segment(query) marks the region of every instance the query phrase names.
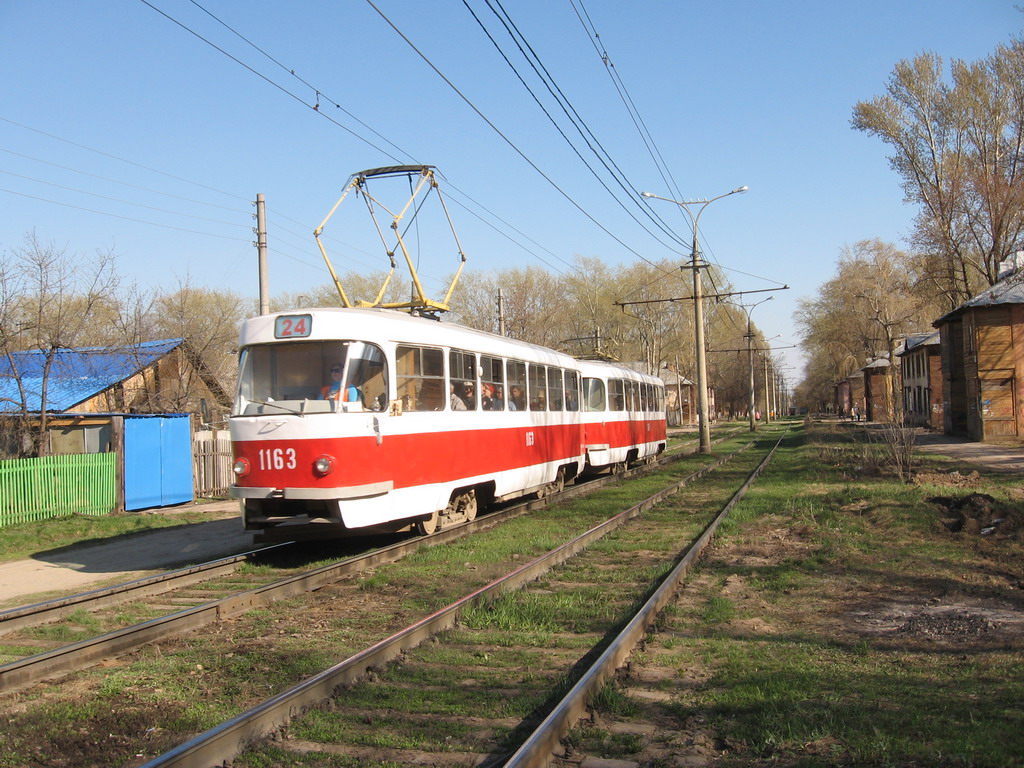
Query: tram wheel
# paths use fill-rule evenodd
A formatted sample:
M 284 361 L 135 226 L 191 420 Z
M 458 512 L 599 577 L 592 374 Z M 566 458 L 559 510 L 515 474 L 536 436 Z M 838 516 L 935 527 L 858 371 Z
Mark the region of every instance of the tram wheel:
M 427 519 L 416 521 L 415 526 L 417 531 L 420 535 L 427 536 L 432 535 L 437 530 L 440 516 L 439 511 L 435 510 Z
M 565 471 L 564 467 L 559 467 L 556 477 L 549 489 L 549 494 L 556 494 L 562 492 L 565 486 Z
M 476 519 L 478 511 L 478 502 L 474 488 L 461 495 L 456 499 L 457 509 L 461 512 L 464 517 L 465 521 L 470 522 Z

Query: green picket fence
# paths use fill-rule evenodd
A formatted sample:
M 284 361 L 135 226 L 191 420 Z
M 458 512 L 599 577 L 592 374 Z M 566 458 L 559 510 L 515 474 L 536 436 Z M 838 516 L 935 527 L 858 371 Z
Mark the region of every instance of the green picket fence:
M 107 453 L 50 456 L 39 458 L 6 460 L 0 461 L 0 527 L 18 523 L 42 520 L 76 514 L 98 516 L 109 514 L 116 504 L 116 453 Z

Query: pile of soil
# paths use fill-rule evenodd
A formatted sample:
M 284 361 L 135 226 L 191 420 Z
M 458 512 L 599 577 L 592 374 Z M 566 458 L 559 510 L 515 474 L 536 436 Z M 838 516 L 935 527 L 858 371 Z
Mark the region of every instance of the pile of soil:
M 1000 502 L 988 494 L 972 493 L 963 497 L 933 497 L 927 500 L 940 506 L 941 524 L 950 532 L 1001 538 L 1020 538 L 1024 527 L 1024 514 L 1018 506 Z

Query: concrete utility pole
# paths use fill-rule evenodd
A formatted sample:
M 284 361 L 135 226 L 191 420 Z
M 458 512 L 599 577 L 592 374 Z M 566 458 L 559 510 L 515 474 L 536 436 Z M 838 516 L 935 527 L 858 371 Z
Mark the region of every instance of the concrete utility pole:
M 260 316 L 269 314 L 269 296 L 267 266 L 267 243 L 265 213 L 265 199 L 263 193 L 258 193 L 256 198 L 257 220 L 257 239 L 258 259 Z
M 748 411 L 749 427 L 750 432 L 756 431 L 756 420 L 755 416 L 756 408 L 756 402 L 755 391 L 753 342 L 755 335 L 752 329 L 751 313 L 755 307 L 772 299 L 775 297 L 769 297 L 751 305 L 740 305 L 744 310 L 748 321 L 746 334 L 748 359 L 749 377 Z
M 498 314 L 499 335 L 503 337 L 506 336 L 504 306 L 503 289 L 499 287 L 498 292 L 497 306 Z
M 708 205 L 717 200 L 734 194 L 746 192 L 749 187 L 743 186 L 710 199 L 689 201 L 679 201 L 658 196 L 648 192 L 641 192 L 642 197 L 665 200 L 676 204 L 690 217 L 693 232 L 690 269 L 693 273 L 693 294 L 694 300 L 696 365 L 699 421 L 699 453 L 710 453 L 711 448 L 708 406 L 708 388 L 704 334 L 703 290 L 700 270 L 703 266 L 698 245 L 698 232 L 699 218 Z M 701 206 L 695 216 L 689 208 L 692 204 Z

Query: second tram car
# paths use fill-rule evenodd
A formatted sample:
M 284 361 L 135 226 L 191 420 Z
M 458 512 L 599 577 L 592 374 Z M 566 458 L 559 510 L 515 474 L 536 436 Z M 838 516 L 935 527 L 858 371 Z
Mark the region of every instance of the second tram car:
M 665 448 L 664 390 L 660 380 L 613 364 L 581 361 L 553 350 L 458 326 L 385 309 L 324 308 L 270 314 L 245 321 L 241 332 L 239 386 L 230 425 L 236 480 L 230 493 L 241 502 L 244 526 L 266 539 L 328 537 L 416 528 L 423 534 L 475 517 L 479 505 L 532 493 L 545 494 L 585 471 L 649 457 Z

